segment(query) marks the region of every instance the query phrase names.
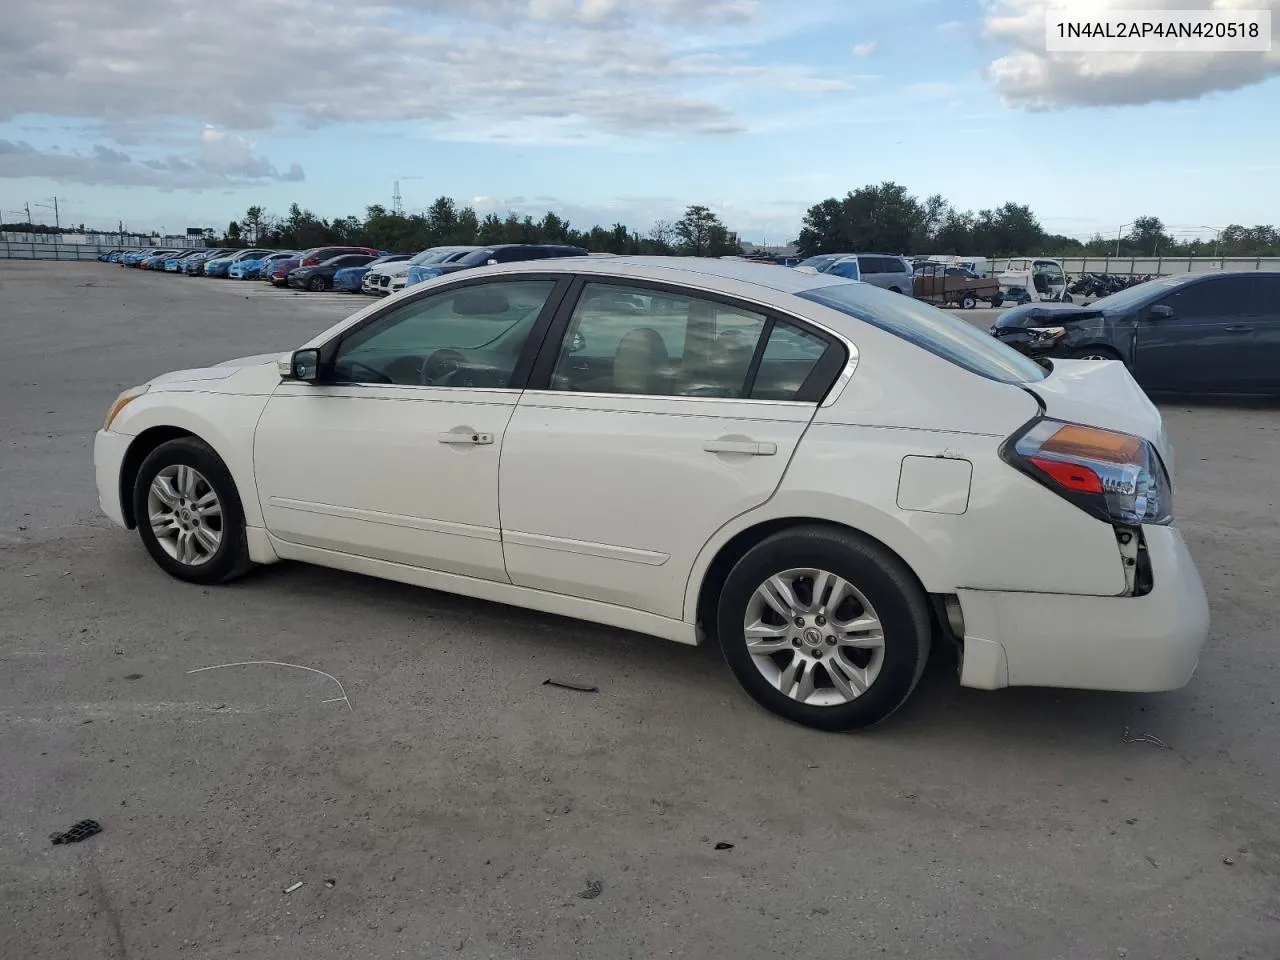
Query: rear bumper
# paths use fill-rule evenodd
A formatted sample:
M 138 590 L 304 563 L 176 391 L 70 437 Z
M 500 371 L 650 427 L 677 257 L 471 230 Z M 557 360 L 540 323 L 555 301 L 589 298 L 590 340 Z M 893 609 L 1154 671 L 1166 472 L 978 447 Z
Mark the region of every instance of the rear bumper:
M 1144 597 L 1090 597 L 1071 595 L 962 590 L 957 591 L 965 622 L 964 660 L 961 673 L 961 685 L 986 689 L 1014 686 L 1037 686 L 1135 692 L 1178 690 L 1192 678 L 1208 634 L 1209 610 L 1201 579 L 1179 531 L 1170 527 L 1144 527 L 1154 582 L 1152 591 Z
M 104 514 L 116 524 L 122 527 L 126 526 L 121 503 L 120 476 L 123 461 L 133 437 L 100 429 L 95 436 L 93 454 L 95 477 L 100 506 Z

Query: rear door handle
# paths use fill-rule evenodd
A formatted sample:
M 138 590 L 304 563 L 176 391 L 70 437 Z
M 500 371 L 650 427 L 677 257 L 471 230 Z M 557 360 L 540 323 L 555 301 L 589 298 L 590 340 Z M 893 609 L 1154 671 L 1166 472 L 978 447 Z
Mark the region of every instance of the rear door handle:
M 1250 325 L 1244 324 L 1232 324 L 1224 327 L 1224 330 L 1228 332 L 1252 332 L 1254 328 Z
M 494 443 L 494 439 L 492 433 L 475 432 L 460 430 L 456 430 L 438 434 L 439 443 L 462 445 L 486 445 Z
M 777 453 L 777 443 L 734 439 L 719 439 L 704 442 L 703 447 L 704 451 L 714 453 L 732 453 L 759 456 L 771 456 Z

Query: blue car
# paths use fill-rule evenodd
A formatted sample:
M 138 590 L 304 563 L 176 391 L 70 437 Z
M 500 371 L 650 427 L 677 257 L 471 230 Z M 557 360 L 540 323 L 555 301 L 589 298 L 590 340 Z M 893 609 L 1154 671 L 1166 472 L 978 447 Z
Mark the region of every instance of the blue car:
M 260 258 L 274 251 L 259 248 L 237 251 L 231 255 L 210 260 L 205 262 L 203 274 L 209 277 L 228 277 L 230 268 L 234 263 L 244 260 Z
M 164 262 L 164 271 L 172 273 L 182 271 L 182 266 L 188 259 L 210 252 L 206 249 L 199 249 L 181 252 L 168 257 Z
M 362 289 L 362 281 L 366 273 L 373 267 L 387 263 L 408 260 L 411 255 L 407 254 L 393 254 L 380 257 L 365 265 L 341 268 L 335 272 L 333 280 L 333 289 L 354 293 L 360 293 Z
M 279 251 L 232 262 L 228 270 L 228 276 L 233 279 L 241 279 L 246 280 L 259 279 L 262 275 L 262 270 L 273 261 L 294 255 L 293 251 Z
M 166 251 L 159 248 L 149 248 L 129 252 L 122 255 L 119 261 L 122 266 L 131 267 L 137 267 L 141 260 L 159 253 L 176 251 Z

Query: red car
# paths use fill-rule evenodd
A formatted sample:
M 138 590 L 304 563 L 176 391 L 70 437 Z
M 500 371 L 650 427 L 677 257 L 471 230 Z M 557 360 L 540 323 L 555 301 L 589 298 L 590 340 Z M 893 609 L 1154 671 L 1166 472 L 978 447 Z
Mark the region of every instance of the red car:
M 330 246 L 308 249 L 301 254 L 300 261 L 297 266 L 304 267 L 315 266 L 337 256 L 348 254 L 364 254 L 376 257 L 382 255 L 386 252 L 371 248 L 359 246 Z
M 289 272 L 299 267 L 301 262 L 301 257 L 292 257 L 274 260 L 267 264 L 261 275 L 262 279 L 268 281 L 274 286 L 287 286 L 287 278 Z

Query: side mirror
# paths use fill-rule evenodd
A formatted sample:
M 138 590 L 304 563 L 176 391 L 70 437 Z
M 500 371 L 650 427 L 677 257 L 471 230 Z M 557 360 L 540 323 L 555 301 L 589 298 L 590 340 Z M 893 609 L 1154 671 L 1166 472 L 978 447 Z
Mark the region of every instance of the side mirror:
M 1156 304 L 1149 309 L 1148 314 L 1148 319 L 1153 320 L 1169 320 L 1174 318 L 1174 313 L 1173 308 L 1165 304 Z
M 290 379 L 306 382 L 315 382 L 319 380 L 320 350 L 313 348 L 295 351 L 290 357 Z

